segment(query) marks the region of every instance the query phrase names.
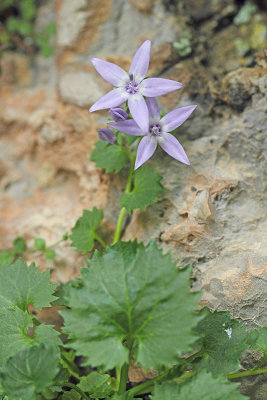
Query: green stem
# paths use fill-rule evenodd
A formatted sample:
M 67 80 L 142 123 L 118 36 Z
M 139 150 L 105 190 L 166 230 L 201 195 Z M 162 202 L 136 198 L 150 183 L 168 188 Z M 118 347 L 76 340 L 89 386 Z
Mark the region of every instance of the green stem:
M 229 379 L 233 379 L 246 376 L 258 375 L 260 374 L 267 373 L 267 368 L 263 369 L 253 370 L 253 369 L 241 372 L 231 374 L 227 375 L 228 380 Z
M 147 393 L 152 389 L 154 384 L 160 381 L 166 377 L 169 372 L 169 370 L 165 372 L 165 373 L 158 376 L 140 384 L 129 390 L 129 398 L 133 397 L 140 394 Z
M 77 367 L 74 362 L 69 361 L 62 353 L 61 355 L 61 359 L 64 361 L 67 366 L 68 371 L 70 372 L 72 376 L 73 376 L 78 380 L 80 380 L 81 379 L 79 373 L 79 371 Z
M 202 350 L 199 351 L 186 358 L 181 361 L 181 364 L 173 366 L 166 371 L 160 375 L 145 382 L 144 382 L 139 385 L 134 387 L 134 388 L 129 390 L 130 398 L 136 395 L 142 394 L 150 392 L 153 388 L 154 384 L 161 381 L 166 378 L 169 379 L 173 379 L 172 375 L 175 370 L 175 376 L 177 376 L 177 368 L 182 371 L 180 377 L 182 381 L 187 379 L 187 378 L 191 377 L 191 374 L 187 371 L 183 374 L 182 372 L 184 367 L 190 363 L 197 357 L 198 357 L 202 354 Z
M 120 239 L 122 228 L 123 223 L 126 212 L 126 208 L 122 207 L 119 214 L 117 222 L 116 228 L 112 245 L 113 245 L 119 241 Z M 129 151 L 129 153 L 127 152 L 128 155 L 130 159 L 130 169 L 128 178 L 125 190 L 125 193 L 129 193 L 131 191 L 132 187 L 134 168 L 134 167 L 136 156 L 137 146 L 134 154 L 133 157 Z
M 82 396 L 83 399 L 87 400 L 91 400 L 92 399 L 88 396 L 78 387 L 76 385 L 69 382 L 67 382 L 62 385 L 64 387 L 68 387 L 73 389 Z
M 106 244 L 100 236 L 96 233 L 94 233 L 94 238 L 102 245 L 104 249 L 106 248 Z
M 118 394 L 122 394 L 125 393 L 128 380 L 128 374 L 131 360 L 132 356 L 132 352 L 134 340 L 132 339 L 130 339 L 127 343 L 127 347 L 129 350 L 129 355 L 128 362 L 123 365 L 121 369 L 120 375 L 119 384 Z
M 60 239 L 60 240 L 51 245 L 46 248 L 47 249 L 52 249 L 64 241 L 66 240 Z

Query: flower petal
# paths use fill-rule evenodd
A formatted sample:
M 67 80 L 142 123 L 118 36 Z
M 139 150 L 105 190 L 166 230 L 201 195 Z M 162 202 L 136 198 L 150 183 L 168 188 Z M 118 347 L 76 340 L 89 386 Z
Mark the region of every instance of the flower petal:
M 165 129 L 169 132 L 175 129 L 181 125 L 187 119 L 197 106 L 195 105 L 191 105 L 193 106 L 188 106 L 177 109 L 174 110 L 165 115 L 161 120 L 165 125 Z
M 129 96 L 128 101 L 128 105 L 133 118 L 135 121 L 139 126 L 144 134 L 148 133 L 149 125 L 149 117 L 147 104 L 142 96 Z
M 142 138 L 138 147 L 135 165 L 135 170 L 141 166 L 144 163 L 152 156 L 156 149 L 157 145 L 157 143 L 152 141 L 146 136 L 143 138 Z
M 158 104 L 156 100 L 156 98 L 152 97 L 148 97 L 146 100 L 147 105 L 148 107 L 149 117 L 152 118 L 159 118 L 160 120 L 160 110 Z
M 167 153 L 172 157 L 181 162 L 185 164 L 190 165 L 190 163 L 186 154 L 182 146 L 176 138 L 172 135 L 168 133 L 167 133 L 163 141 L 159 143 L 163 150 Z
M 120 83 L 123 79 L 128 77 L 128 74 L 120 67 L 115 64 L 96 58 L 93 58 L 91 61 L 98 73 L 107 81 L 111 83 L 111 84 L 115 86 L 119 86 Z
M 123 94 L 119 88 L 115 88 L 117 89 L 112 90 L 102 97 L 95 103 L 93 104 L 89 110 L 89 112 L 92 112 L 98 110 L 105 109 L 118 106 L 121 105 L 126 99 L 128 97 Z
M 151 41 L 150 40 L 146 40 L 140 47 L 135 54 L 132 61 L 129 71 L 129 73 L 134 75 L 134 77 L 139 76 L 142 80 L 145 77 L 148 69 L 150 56 Z
M 131 119 L 127 120 L 118 122 L 112 122 L 108 123 L 109 126 L 114 129 L 120 132 L 131 135 L 138 136 L 143 136 L 144 134 L 141 129 L 133 119 Z
M 160 78 L 147 78 L 149 79 L 145 79 L 142 83 L 142 94 L 146 96 L 147 97 L 155 97 L 166 94 L 181 88 L 182 84 L 178 82 L 172 80 Z

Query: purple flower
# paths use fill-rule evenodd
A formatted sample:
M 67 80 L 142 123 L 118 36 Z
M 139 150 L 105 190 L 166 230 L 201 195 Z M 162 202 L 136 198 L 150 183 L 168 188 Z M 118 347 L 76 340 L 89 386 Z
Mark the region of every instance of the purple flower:
M 99 129 L 98 132 L 99 139 L 106 142 L 110 144 L 113 144 L 117 142 L 117 138 L 116 136 L 111 129 L 107 128 L 101 128 L 103 129 Z
M 185 164 L 191 165 L 183 148 L 177 139 L 169 133 L 181 125 L 187 119 L 197 106 L 196 105 L 188 106 L 176 109 L 168 113 L 162 118 L 160 118 L 160 111 L 157 102 L 155 98 L 147 98 L 146 101 L 149 113 L 149 127 L 147 131 L 142 131 L 133 119 L 120 122 L 108 123 L 113 128 L 124 133 L 137 136 L 144 136 L 141 140 L 138 148 L 135 165 L 135 169 L 139 168 L 144 163 L 152 156 L 155 151 L 158 143 L 164 151 L 177 160 Z
M 129 116 L 126 111 L 121 108 L 111 108 L 109 112 L 114 120 L 116 122 L 123 121 L 129 118 Z
M 102 77 L 116 87 L 101 98 L 90 108 L 89 112 L 118 106 L 128 99 L 128 105 L 133 118 L 145 133 L 148 129 L 148 108 L 143 96 L 150 97 L 156 97 L 176 90 L 182 87 L 181 83 L 171 80 L 159 78 L 152 78 L 144 79 L 147 73 L 149 63 L 151 42 L 147 39 L 137 51 L 134 56 L 128 73 L 118 66 L 112 63 L 96 58 L 91 60 L 95 68 Z

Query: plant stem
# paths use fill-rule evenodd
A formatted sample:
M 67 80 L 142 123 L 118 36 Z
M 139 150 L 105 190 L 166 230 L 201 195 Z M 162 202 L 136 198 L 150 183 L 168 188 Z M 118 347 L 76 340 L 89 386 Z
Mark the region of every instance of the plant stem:
M 233 379 L 246 376 L 258 375 L 260 374 L 267 373 L 267 368 L 263 369 L 259 369 L 257 370 L 253 369 L 241 372 L 231 374 L 227 375 L 228 380 L 229 379 Z
M 69 361 L 64 355 L 64 354 L 61 353 L 61 359 L 64 361 L 67 366 L 68 371 L 70 372 L 72 376 L 73 376 L 78 380 L 80 380 L 81 379 L 79 375 L 79 371 L 77 367 L 74 362 Z
M 131 360 L 132 356 L 132 352 L 134 340 L 132 339 L 130 339 L 127 343 L 127 347 L 129 350 L 129 355 L 128 362 L 123 365 L 120 372 L 120 376 L 119 385 L 118 394 L 122 394 L 125 393 L 128 380 L 128 374 Z
M 186 373 L 182 373 L 184 367 L 187 365 L 197 357 L 198 357 L 202 354 L 202 350 L 199 351 L 182 360 L 181 364 L 173 366 L 166 371 L 160 375 L 145 382 L 144 382 L 137 386 L 129 390 L 130 397 L 133 396 L 150 392 L 152 389 L 154 384 L 161 381 L 166 378 L 172 380 L 170 379 L 173 379 L 172 373 L 173 374 L 175 370 L 175 376 L 177 376 L 177 372 L 176 370 L 178 367 L 181 371 L 180 378 L 182 382 L 187 379 L 191 377 L 191 372 L 189 371 L 184 372 Z
M 63 387 L 68 387 L 73 389 L 82 396 L 83 399 L 87 400 L 91 400 L 92 399 L 88 396 L 78 387 L 76 385 L 69 382 L 67 382 L 62 385 Z
M 100 236 L 96 233 L 94 233 L 94 238 L 102 245 L 104 249 L 106 248 L 106 244 Z
M 112 245 L 113 245 L 119 241 L 121 235 L 122 227 L 124 219 L 126 212 L 126 208 L 122 207 L 120 211 L 119 216 L 117 222 L 116 228 Z M 124 193 L 128 193 L 131 191 L 132 187 L 134 169 L 137 147 L 136 148 L 135 152 L 133 156 L 132 156 L 130 152 L 128 155 L 130 159 L 130 169 L 125 191 Z
M 165 378 L 169 371 L 169 370 L 164 373 L 158 376 L 140 384 L 129 390 L 129 396 L 130 398 L 135 396 L 136 395 L 146 393 L 148 393 L 155 383 L 160 381 Z

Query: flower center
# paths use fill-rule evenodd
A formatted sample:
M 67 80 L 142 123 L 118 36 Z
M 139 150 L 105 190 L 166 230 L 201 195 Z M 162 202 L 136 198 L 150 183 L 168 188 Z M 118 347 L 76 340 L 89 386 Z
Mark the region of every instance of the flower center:
M 149 133 L 150 137 L 160 137 L 162 133 L 162 129 L 160 124 L 158 123 L 154 123 L 149 126 Z
M 139 88 L 139 87 L 138 83 L 135 82 L 133 78 L 133 74 L 131 74 L 129 75 L 130 79 L 127 83 L 125 87 L 127 93 L 132 94 L 136 94 L 138 92 Z

